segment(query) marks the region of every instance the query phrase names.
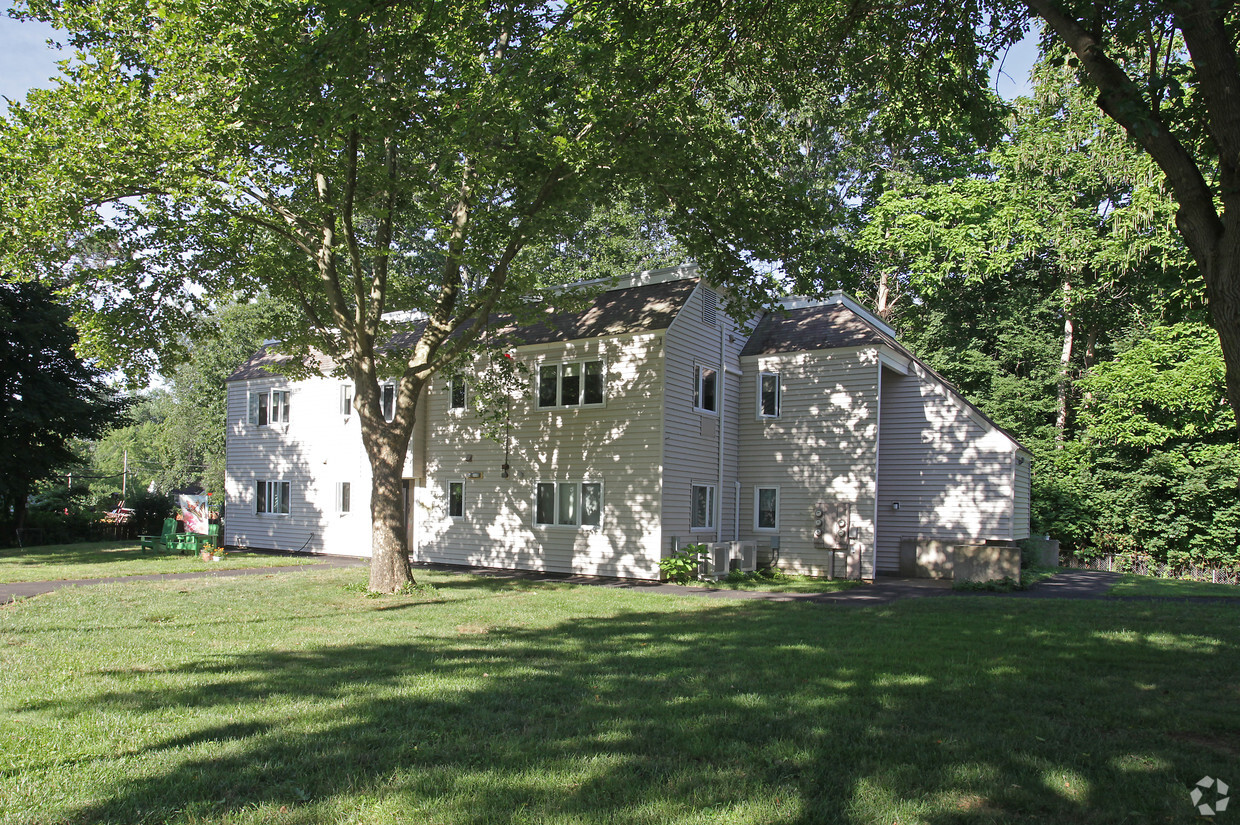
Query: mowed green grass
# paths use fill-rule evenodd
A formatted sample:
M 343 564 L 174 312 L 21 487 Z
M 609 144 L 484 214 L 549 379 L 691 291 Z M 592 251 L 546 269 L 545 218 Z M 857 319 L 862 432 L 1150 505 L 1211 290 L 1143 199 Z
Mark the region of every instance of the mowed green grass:
M 1203 775 L 1240 783 L 1240 614 L 1233 605 L 1174 602 L 1079 602 L 982 597 L 912 600 L 881 607 L 739 601 L 423 572 L 437 592 L 375 599 L 364 595 L 365 569 L 327 569 L 246 577 L 75 588 L 0 608 L 0 823 L 819 823 L 1121 823 L 1197 821 L 1188 790 Z
M 1121 580 L 1108 592 L 1112 595 L 1123 596 L 1193 597 L 1228 598 L 1240 598 L 1240 586 L 1179 579 L 1170 579 L 1132 574 L 1123 574 Z
M 313 563 L 315 559 L 306 557 L 285 557 L 243 552 L 227 553 L 220 562 L 203 562 L 200 557 L 171 554 L 142 553 L 137 543 L 110 541 L 4 549 L 0 550 L 0 583 L 93 578 L 277 566 L 292 566 Z

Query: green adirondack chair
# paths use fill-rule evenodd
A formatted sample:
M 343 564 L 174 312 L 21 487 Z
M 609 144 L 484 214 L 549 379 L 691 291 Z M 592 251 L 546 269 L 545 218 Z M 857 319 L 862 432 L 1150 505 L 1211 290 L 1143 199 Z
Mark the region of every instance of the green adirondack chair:
M 175 549 L 176 537 L 176 519 L 168 518 L 164 520 L 162 531 L 160 535 L 139 535 L 140 549 L 143 554 L 149 550 L 155 552 L 170 553 Z

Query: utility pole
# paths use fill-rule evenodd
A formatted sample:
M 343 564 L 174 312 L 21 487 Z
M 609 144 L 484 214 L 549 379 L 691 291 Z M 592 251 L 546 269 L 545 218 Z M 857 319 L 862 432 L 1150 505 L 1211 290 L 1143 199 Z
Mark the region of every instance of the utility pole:
M 126 447 L 124 453 L 122 483 L 122 501 L 126 499 L 127 495 L 126 491 L 127 489 L 127 477 L 128 455 L 128 449 Z

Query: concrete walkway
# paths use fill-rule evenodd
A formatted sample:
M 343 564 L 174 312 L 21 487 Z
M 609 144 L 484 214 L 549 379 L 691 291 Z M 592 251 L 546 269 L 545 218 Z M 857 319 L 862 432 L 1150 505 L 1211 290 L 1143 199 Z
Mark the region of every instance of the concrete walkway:
M 761 600 L 779 602 L 835 603 L 862 606 L 884 605 L 901 599 L 952 596 L 964 598 L 984 596 L 1025 599 L 1102 599 L 1156 601 L 1215 601 L 1207 597 L 1110 597 L 1107 591 L 1121 579 L 1118 573 L 1070 569 L 1064 570 L 1026 590 L 1006 593 L 954 590 L 950 581 L 941 580 L 883 577 L 847 590 L 829 593 L 788 593 L 688 587 L 661 583 L 602 577 L 416 563 L 414 569 L 461 572 L 490 577 L 536 582 L 552 582 L 607 587 L 647 593 L 730 600 Z M 182 580 L 295 572 L 332 567 L 356 567 L 368 564 L 368 558 L 315 555 L 313 563 L 297 566 L 246 568 L 197 572 L 0 584 L 0 605 L 64 588 L 119 582 Z

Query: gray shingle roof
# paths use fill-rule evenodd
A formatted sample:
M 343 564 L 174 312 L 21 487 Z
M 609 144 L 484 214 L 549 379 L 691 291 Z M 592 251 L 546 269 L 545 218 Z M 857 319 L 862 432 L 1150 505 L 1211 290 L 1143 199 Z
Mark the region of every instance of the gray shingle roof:
M 583 311 L 558 312 L 548 306 L 544 318 L 532 324 L 515 326 L 509 317 L 497 316 L 491 321 L 496 334 L 505 338 L 514 345 L 526 345 L 559 342 L 667 329 L 686 302 L 698 282 L 696 277 L 611 290 L 600 294 L 590 301 Z M 270 346 L 266 346 L 229 375 L 229 381 L 266 377 L 272 374 L 265 368 L 290 362 L 291 356 L 274 353 Z M 414 329 L 397 334 L 392 338 L 402 347 L 412 346 L 420 335 L 422 326 L 416 324 Z
M 756 355 L 885 344 L 904 350 L 895 340 L 841 303 L 832 303 L 819 306 L 769 312 L 761 319 L 743 350 L 741 355 Z

